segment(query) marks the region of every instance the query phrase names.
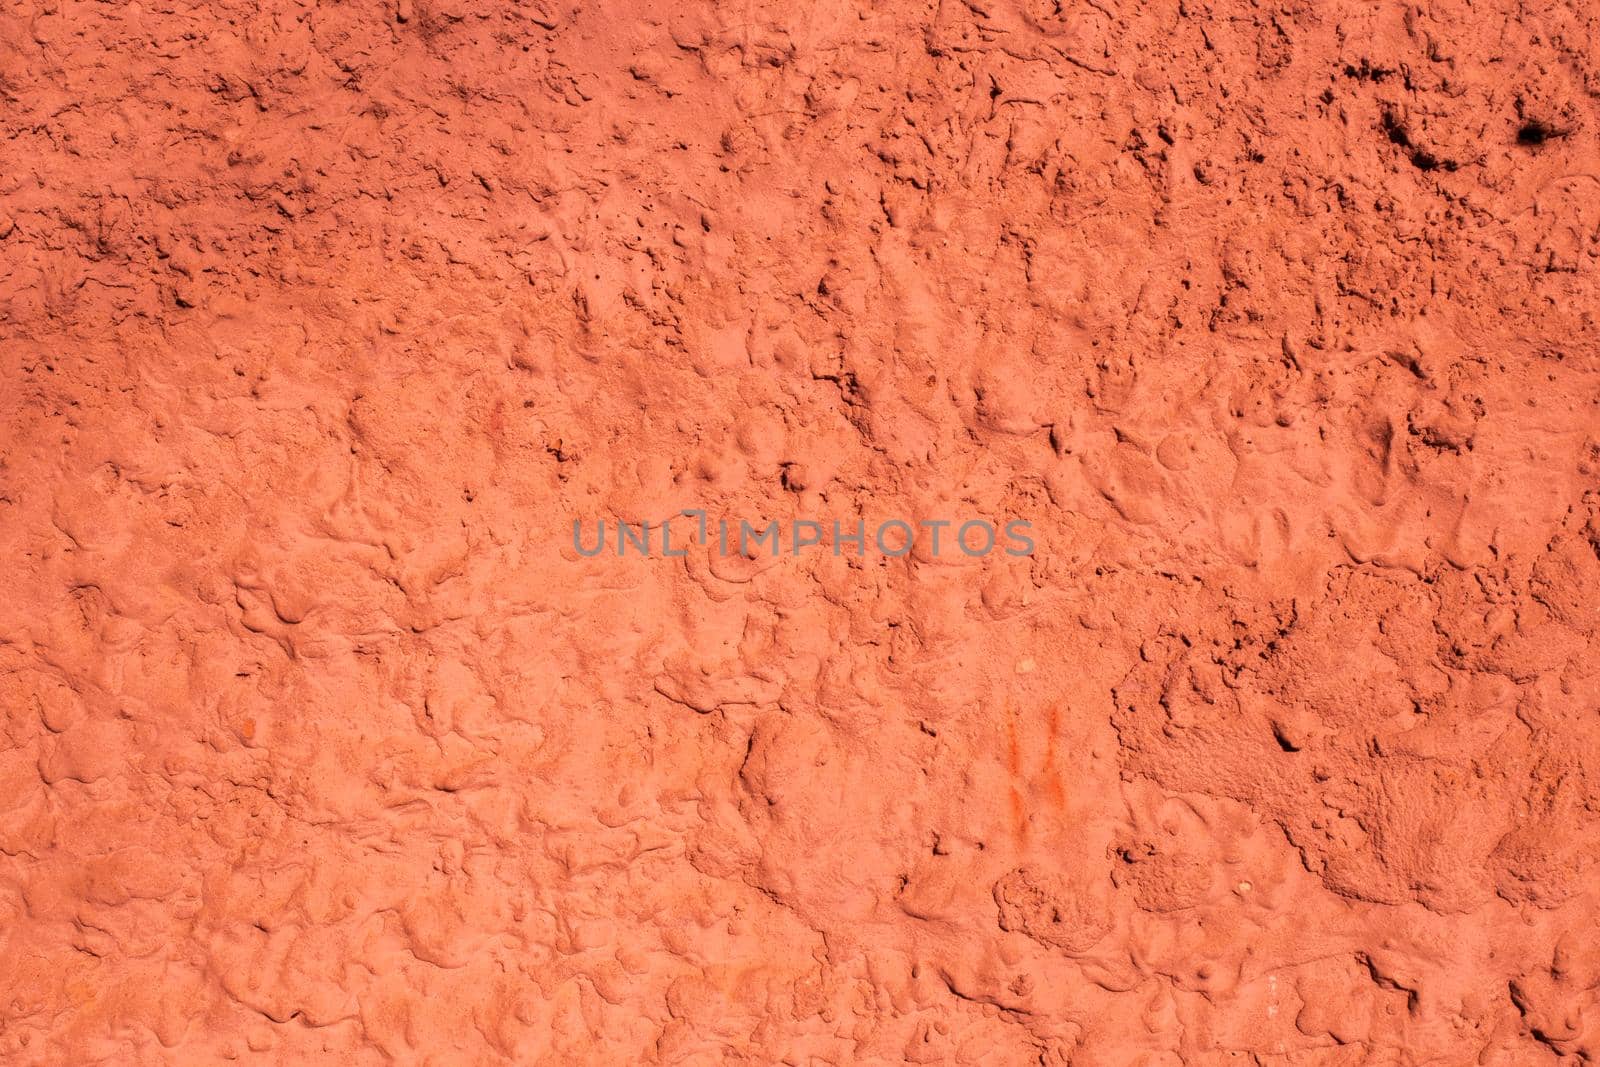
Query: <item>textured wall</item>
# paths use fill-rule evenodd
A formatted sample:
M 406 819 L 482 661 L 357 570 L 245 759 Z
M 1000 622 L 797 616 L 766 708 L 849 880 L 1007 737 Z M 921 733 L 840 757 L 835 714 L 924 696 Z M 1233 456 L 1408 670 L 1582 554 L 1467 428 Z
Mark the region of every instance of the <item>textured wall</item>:
M 0 13 L 0 1061 L 8 1065 L 414 1064 L 1557 1065 L 1600 1058 L 1597 825 L 1600 815 L 1600 13 L 1587 3 L 1175 0 L 653 3 L 8 0 Z M 688 507 L 738 519 L 1024 519 L 1036 534 L 1034 556 L 935 554 L 582 558 L 572 521 L 663 520 Z

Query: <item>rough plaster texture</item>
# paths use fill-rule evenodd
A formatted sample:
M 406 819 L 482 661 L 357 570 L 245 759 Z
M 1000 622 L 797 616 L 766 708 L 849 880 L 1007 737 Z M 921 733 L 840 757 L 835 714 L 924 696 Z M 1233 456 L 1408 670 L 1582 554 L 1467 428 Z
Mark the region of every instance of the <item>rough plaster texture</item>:
M 1597 825 L 1600 814 L 1600 300 L 1600 15 L 1588 2 L 1269 0 L 634 3 L 8 0 L 0 13 L 0 1061 L 9 1065 L 412 1064 L 1557 1065 L 1600 1058 Z M 935 554 L 582 559 L 571 547 L 572 521 L 663 520 L 687 507 L 750 520 L 1014 517 L 1034 524 L 1034 556 Z

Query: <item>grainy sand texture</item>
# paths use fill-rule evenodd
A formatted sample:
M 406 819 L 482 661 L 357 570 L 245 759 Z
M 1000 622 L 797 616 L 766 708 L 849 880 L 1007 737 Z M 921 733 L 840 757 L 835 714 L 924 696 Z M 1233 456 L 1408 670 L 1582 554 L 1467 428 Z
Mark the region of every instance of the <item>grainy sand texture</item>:
M 0 1063 L 8 1067 L 497 1067 L 972 1065 L 976 1067 L 1572 1067 L 1600 1060 L 1600 14 L 1591 0 L 600 0 L 3 0 L 0 23 Z

